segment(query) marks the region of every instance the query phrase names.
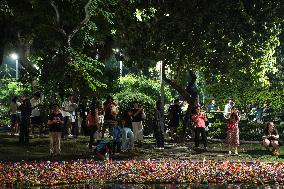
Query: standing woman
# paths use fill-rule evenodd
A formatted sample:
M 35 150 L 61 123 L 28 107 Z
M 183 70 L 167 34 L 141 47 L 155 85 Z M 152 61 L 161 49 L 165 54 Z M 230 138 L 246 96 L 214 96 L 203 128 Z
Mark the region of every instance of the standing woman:
M 117 124 L 118 107 L 114 100 L 112 96 L 108 95 L 105 102 L 103 103 L 104 121 L 102 131 L 102 138 L 104 138 L 104 134 L 107 128 L 108 128 L 109 132 L 109 138 L 111 138 L 112 134 L 112 130 Z
M 132 111 L 132 127 L 134 135 L 134 140 L 139 144 L 137 145 L 142 145 L 143 141 L 143 127 L 142 122 L 145 118 L 146 114 L 145 116 L 144 108 L 140 106 L 138 101 L 134 101 Z
M 199 146 L 199 137 L 201 133 L 202 141 L 204 146 L 204 150 L 207 150 L 207 138 L 205 128 L 206 127 L 205 122 L 207 119 L 206 114 L 201 113 L 201 108 L 200 106 L 196 106 L 194 109 L 193 116 L 192 114 L 192 119 L 194 123 L 195 133 L 195 147 L 198 148 Z
M 154 136 L 156 140 L 156 144 L 158 149 L 164 149 L 164 118 L 162 112 L 162 105 L 160 100 L 159 99 L 156 103 L 155 116 L 154 135 Z
M 49 127 L 49 131 L 50 147 L 50 153 L 52 156 L 57 155 L 59 155 L 61 152 L 61 138 L 62 132 L 61 134 L 62 126 L 64 123 L 64 119 L 61 113 L 57 104 L 52 105 L 52 109 L 50 114 L 48 117 L 48 121 L 47 123 Z
M 240 117 L 239 112 L 236 106 L 233 106 L 231 109 L 231 110 L 227 124 L 227 142 L 229 145 L 229 154 L 231 154 L 231 148 L 233 148 L 235 149 L 235 153 L 237 156 L 238 152 L 238 147 L 240 143 L 239 140 L 239 131 L 238 124 L 240 120 Z
M 98 116 L 98 109 L 94 106 L 93 106 L 88 114 L 86 120 L 86 124 L 89 130 L 89 134 L 90 138 L 89 143 L 89 149 L 92 149 L 93 147 L 94 139 L 94 135 L 98 130 L 99 117 Z

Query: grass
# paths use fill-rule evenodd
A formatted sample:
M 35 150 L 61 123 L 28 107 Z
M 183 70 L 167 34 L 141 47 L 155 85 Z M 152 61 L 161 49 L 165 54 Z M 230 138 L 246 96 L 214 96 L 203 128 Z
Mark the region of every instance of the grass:
M 240 153 L 238 156 L 234 155 L 228 155 L 228 146 L 219 142 L 209 142 L 209 151 L 205 152 L 201 150 L 195 151 L 193 142 L 188 142 L 184 144 L 179 144 L 168 142 L 167 141 L 164 150 L 157 150 L 153 148 L 155 143 L 155 139 L 145 139 L 145 143 L 142 147 L 136 148 L 131 152 L 127 153 L 122 153 L 114 155 L 113 159 L 116 160 L 141 159 L 177 159 L 198 160 L 202 161 L 207 160 L 226 161 L 224 160 L 235 161 L 254 161 L 259 160 L 265 162 L 283 162 L 284 159 L 282 147 L 280 147 L 280 156 L 276 157 L 266 150 L 259 144 L 241 144 L 240 149 Z M 77 139 L 70 139 L 63 141 L 61 145 L 62 153 L 60 156 L 54 159 L 49 154 L 49 140 L 47 136 L 40 138 L 31 138 L 29 145 L 20 145 L 18 142 L 18 136 L 12 136 L 5 134 L 0 134 L 0 161 L 20 161 L 24 160 L 28 161 L 55 160 L 53 161 L 62 160 L 69 160 L 76 159 L 93 158 L 97 160 L 93 153 L 89 151 L 87 146 L 88 142 L 88 137 L 81 136 Z

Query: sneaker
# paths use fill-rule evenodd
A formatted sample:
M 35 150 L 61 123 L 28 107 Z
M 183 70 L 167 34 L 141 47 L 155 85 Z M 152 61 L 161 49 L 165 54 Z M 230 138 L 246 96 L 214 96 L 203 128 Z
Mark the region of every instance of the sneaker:
M 227 153 L 230 155 L 233 153 L 230 151 Z
M 109 154 L 110 153 L 106 153 L 105 155 L 105 159 L 108 161 L 110 157 Z

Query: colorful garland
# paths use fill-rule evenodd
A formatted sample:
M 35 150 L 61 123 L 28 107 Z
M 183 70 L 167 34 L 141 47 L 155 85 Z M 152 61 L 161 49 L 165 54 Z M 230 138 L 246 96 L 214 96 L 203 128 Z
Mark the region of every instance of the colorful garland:
M 274 182 L 284 182 L 284 163 L 274 163 L 252 162 L 206 161 L 202 162 L 196 161 L 151 160 L 141 161 L 132 160 L 128 161 L 106 161 L 102 162 L 90 160 L 77 160 L 75 161 L 68 161 L 54 162 L 46 161 L 39 162 L 35 161 L 31 162 L 16 162 L 14 163 L 0 162 L 0 185 L 27 185 L 31 186 L 38 185 L 56 185 L 86 183 L 174 183 L 186 183 L 190 182 L 211 183 L 222 183 L 226 182 L 233 183 L 242 183 L 247 182 L 260 184 Z

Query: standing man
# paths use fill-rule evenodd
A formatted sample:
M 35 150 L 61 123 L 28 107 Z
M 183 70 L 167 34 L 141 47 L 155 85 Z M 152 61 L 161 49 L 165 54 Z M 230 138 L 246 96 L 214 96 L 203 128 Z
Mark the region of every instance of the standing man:
M 179 99 L 175 99 L 174 102 L 174 104 L 170 106 L 168 114 L 169 116 L 169 126 L 171 133 L 170 131 L 171 135 L 171 139 L 173 139 L 176 134 L 177 130 L 178 125 L 179 127 L 180 120 L 182 117 L 182 111 L 181 107 L 179 103 Z
M 20 129 L 19 140 L 20 144 L 28 144 L 29 142 L 29 134 L 30 120 L 31 112 L 32 110 L 30 101 L 27 95 L 25 93 L 22 97 L 22 102 L 19 108 L 21 112 L 21 118 Z
M 127 109 L 122 118 L 122 123 L 121 121 L 122 127 L 122 145 L 121 147 L 122 151 L 131 150 L 134 148 L 134 135 L 131 129 L 132 127 L 132 113 L 131 109 Z
M 88 115 L 87 102 L 88 101 L 87 97 L 83 97 L 80 102 L 78 106 L 79 115 L 81 120 L 81 129 L 80 133 L 84 136 L 88 136 L 88 128 L 86 123 L 87 115 Z
M 224 117 L 225 119 L 229 119 L 231 111 L 231 110 L 234 105 L 233 99 L 230 97 L 228 98 L 228 102 L 225 106 L 224 111 Z
M 19 122 L 20 120 L 18 114 L 18 109 L 20 105 L 20 103 L 18 103 L 18 97 L 14 97 L 11 102 L 10 106 L 10 110 L 11 124 L 11 135 L 13 135 L 17 133 L 18 133 L 19 126 Z
M 35 128 L 39 128 L 39 134 L 41 137 L 42 133 L 42 126 L 40 114 L 40 110 L 39 107 L 41 102 L 40 101 L 40 96 L 41 96 L 40 92 L 35 92 L 31 100 L 30 101 L 32 110 L 31 115 L 31 131 L 34 136 L 35 132 Z
M 138 142 L 138 145 L 141 145 L 143 141 L 143 129 L 142 120 L 146 118 L 144 110 L 144 108 L 139 106 L 138 100 L 133 102 L 132 115 L 132 129 L 133 127 L 134 138 L 135 142 Z
M 208 112 L 213 111 L 215 111 L 220 110 L 219 106 L 216 105 L 216 100 L 214 99 L 212 99 L 211 103 L 208 107 Z
M 71 114 L 73 111 L 72 100 L 72 96 L 73 95 L 69 94 L 66 96 L 66 100 L 62 103 L 62 115 L 64 119 L 64 123 L 62 129 L 62 139 L 65 140 L 66 140 L 69 133 L 70 126 L 71 122 Z

